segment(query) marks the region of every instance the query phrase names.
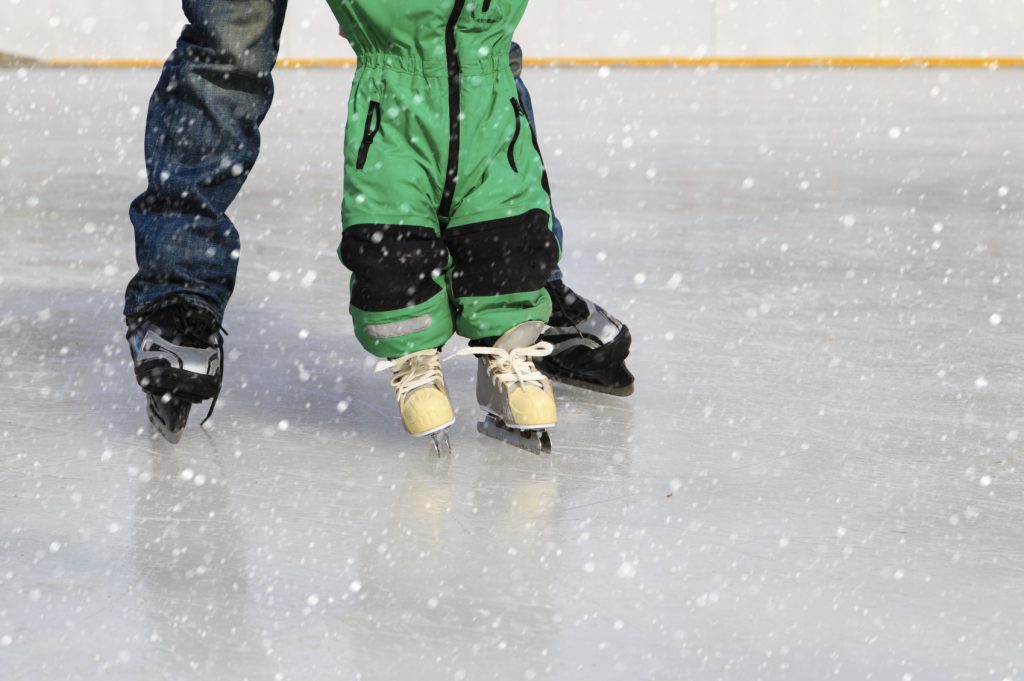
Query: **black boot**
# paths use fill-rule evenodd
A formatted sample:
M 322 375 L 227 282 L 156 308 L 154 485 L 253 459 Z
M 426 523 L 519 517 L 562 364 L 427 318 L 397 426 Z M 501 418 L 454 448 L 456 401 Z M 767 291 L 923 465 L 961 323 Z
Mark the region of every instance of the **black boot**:
M 183 303 L 177 303 L 128 320 L 127 338 L 132 356 L 136 380 L 148 396 L 148 411 L 150 420 L 163 436 L 174 444 L 180 440 L 192 404 L 212 399 L 211 415 L 222 385 L 224 356 L 222 329 L 218 320 L 208 311 Z
M 631 344 L 631 335 L 627 327 L 609 314 L 603 308 L 575 293 L 560 280 L 547 283 L 546 287 L 552 299 L 553 309 L 548 328 L 539 339 L 555 345 L 552 355 L 535 360 L 536 366 L 553 380 L 599 392 L 626 397 L 633 393 L 635 379 L 625 365 Z

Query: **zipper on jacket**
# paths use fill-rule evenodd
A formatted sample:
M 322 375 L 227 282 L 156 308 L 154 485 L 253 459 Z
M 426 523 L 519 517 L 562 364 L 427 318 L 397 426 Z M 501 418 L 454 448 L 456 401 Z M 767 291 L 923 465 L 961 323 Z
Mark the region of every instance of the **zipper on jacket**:
M 465 5 L 465 0 L 456 0 L 446 27 L 445 36 L 448 82 L 449 124 L 450 122 L 448 160 L 444 185 L 439 213 L 442 217 L 448 217 L 451 211 L 459 170 L 460 132 L 461 98 L 461 70 L 455 34 L 458 21 Z
M 366 164 L 369 151 L 372 144 L 381 127 L 381 114 L 380 103 L 376 101 L 370 101 L 369 108 L 365 123 L 363 136 L 358 153 L 356 164 L 356 170 L 362 170 Z
M 508 161 L 510 166 L 514 172 L 519 173 L 515 159 L 515 150 L 521 131 L 521 117 L 523 114 L 517 99 L 513 97 L 510 100 L 515 116 L 515 130 L 510 144 L 508 150 Z

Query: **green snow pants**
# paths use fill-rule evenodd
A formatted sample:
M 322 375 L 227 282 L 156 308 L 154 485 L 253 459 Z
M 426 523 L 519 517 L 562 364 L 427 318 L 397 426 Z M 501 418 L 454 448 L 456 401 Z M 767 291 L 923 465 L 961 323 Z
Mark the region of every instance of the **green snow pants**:
M 350 310 L 358 340 L 372 355 L 392 358 L 442 345 L 455 333 L 470 339 L 496 337 L 521 322 L 549 319 L 552 304 L 543 286 L 559 260 L 559 248 L 551 230 L 551 204 L 542 159 L 518 95 L 508 58 L 512 34 L 526 8 L 526 0 L 327 0 L 359 57 L 349 104 L 345 140 L 345 170 L 340 259 L 352 273 Z

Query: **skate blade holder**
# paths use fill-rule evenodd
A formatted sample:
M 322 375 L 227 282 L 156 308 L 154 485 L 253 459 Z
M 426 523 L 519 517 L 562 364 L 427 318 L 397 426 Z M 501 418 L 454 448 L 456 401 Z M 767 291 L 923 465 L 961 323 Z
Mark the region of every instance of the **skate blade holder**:
M 493 415 L 488 414 L 483 421 L 478 422 L 477 427 L 478 432 L 482 434 L 535 454 L 550 454 L 552 450 L 552 445 L 547 429 L 539 428 L 530 430 L 514 429 L 509 427 L 502 421 Z
M 454 422 L 454 418 L 447 423 L 432 430 L 417 434 L 415 437 L 424 437 L 429 438 L 432 443 L 435 454 L 440 458 L 444 456 L 451 456 L 452 452 L 449 434 L 450 429 Z
M 151 394 L 147 395 L 147 415 L 150 422 L 159 435 L 172 444 L 178 444 L 182 438 L 192 404 L 190 401 L 172 397 L 169 392 L 161 396 Z

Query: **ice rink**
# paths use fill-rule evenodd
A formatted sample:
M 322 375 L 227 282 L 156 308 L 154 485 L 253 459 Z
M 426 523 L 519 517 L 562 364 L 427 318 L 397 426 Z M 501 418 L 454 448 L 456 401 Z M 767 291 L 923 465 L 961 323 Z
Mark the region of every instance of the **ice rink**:
M 156 70 L 0 70 L 0 130 L 0 678 L 5 681 L 614 680 L 635 681 L 1024 680 L 1024 94 L 1020 71 L 866 70 L 582 70 L 527 71 L 566 241 L 565 280 L 630 325 L 636 395 L 620 399 L 562 387 L 552 455 L 536 456 L 477 435 L 471 358 L 445 364 L 458 415 L 451 457 L 437 459 L 428 443 L 404 435 L 386 376 L 378 375 L 352 335 L 345 273 L 338 261 L 342 115 L 351 70 L 281 71 L 259 163 L 231 213 L 244 239 L 239 284 L 229 312 L 226 387 L 208 432 L 198 428 L 199 409 L 177 448 L 152 437 L 123 336 L 121 293 L 135 266 L 127 204 L 143 187 L 142 128 Z

